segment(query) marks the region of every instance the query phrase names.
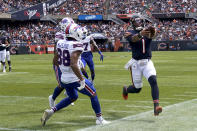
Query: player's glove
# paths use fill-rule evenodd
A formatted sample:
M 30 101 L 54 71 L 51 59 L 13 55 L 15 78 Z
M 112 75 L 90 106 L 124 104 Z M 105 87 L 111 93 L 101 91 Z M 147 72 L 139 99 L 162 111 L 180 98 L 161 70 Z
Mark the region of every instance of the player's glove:
M 85 88 L 85 80 L 84 78 L 81 82 L 80 80 L 80 87 L 78 87 L 78 90 L 81 90 Z
M 104 57 L 101 51 L 97 52 L 100 54 L 100 61 L 104 62 L 103 61 Z
M 150 38 L 152 38 L 156 35 L 156 31 L 155 27 L 151 26 L 150 25 L 147 29 L 149 32 L 150 30 Z

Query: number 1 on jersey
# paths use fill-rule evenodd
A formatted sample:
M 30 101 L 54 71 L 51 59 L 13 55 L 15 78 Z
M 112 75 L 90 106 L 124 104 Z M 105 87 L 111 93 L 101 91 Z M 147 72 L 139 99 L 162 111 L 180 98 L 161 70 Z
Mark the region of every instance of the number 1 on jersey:
M 142 51 L 144 55 L 145 53 L 145 41 L 146 40 L 142 39 Z

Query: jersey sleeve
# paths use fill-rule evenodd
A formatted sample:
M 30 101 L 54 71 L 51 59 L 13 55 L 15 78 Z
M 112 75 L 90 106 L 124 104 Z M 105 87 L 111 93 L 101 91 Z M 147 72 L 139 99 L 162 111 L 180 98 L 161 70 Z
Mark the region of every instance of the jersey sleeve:
M 131 44 L 132 42 L 132 36 L 134 36 L 136 34 L 132 31 L 127 31 L 132 34 L 126 37 L 126 38 Z
M 81 43 L 74 43 L 73 46 L 73 50 L 76 51 L 82 51 L 82 53 L 84 49 L 83 48 L 83 44 Z
M 55 34 L 55 42 L 60 41 L 58 40 L 63 40 L 64 39 L 64 35 L 62 33 L 58 32 Z

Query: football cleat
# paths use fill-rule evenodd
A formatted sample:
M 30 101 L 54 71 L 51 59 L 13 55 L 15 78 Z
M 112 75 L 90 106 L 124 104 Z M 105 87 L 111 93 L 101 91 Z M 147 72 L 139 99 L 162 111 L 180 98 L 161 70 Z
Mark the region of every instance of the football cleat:
M 3 73 L 6 73 L 6 71 L 7 70 L 3 69 Z
M 44 112 L 43 117 L 42 115 L 41 122 L 42 126 L 45 126 L 47 120 L 52 116 L 54 112 L 52 110 L 46 109 Z
M 124 85 L 122 95 L 125 100 L 129 99 L 128 98 L 128 94 L 126 85 L 125 87 Z
M 110 121 L 107 121 L 101 117 L 101 118 L 99 117 L 98 119 L 97 117 L 96 124 L 97 125 L 105 125 L 111 123 Z
M 154 111 L 154 115 L 156 116 L 160 115 L 158 114 L 162 112 L 162 107 L 161 106 L 157 106 Z
M 51 94 L 49 97 L 49 105 L 51 108 L 55 106 L 55 99 L 54 101 Z

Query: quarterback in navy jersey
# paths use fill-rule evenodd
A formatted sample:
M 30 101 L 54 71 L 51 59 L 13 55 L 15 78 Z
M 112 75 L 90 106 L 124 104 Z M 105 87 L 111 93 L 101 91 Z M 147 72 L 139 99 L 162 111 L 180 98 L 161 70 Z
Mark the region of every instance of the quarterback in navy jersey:
M 156 35 L 156 29 L 152 26 L 145 27 L 145 20 L 142 16 L 138 15 L 133 15 L 131 19 L 131 23 L 133 27 L 133 30 L 129 30 L 126 32 L 124 37 L 128 40 L 129 43 L 132 48 L 132 59 L 128 61 L 128 62 L 125 66 L 126 69 L 130 70 L 132 79 L 133 85 L 123 87 L 123 97 L 125 100 L 128 99 L 128 93 L 138 93 L 140 92 L 142 87 L 143 87 L 142 77 L 144 76 L 148 81 L 151 87 L 151 92 L 154 105 L 154 114 L 155 116 L 160 115 L 158 114 L 162 112 L 162 108 L 163 107 L 159 106 L 159 89 L 157 84 L 156 71 L 152 61 L 151 60 L 152 55 L 151 50 L 151 44 L 152 40 Z

